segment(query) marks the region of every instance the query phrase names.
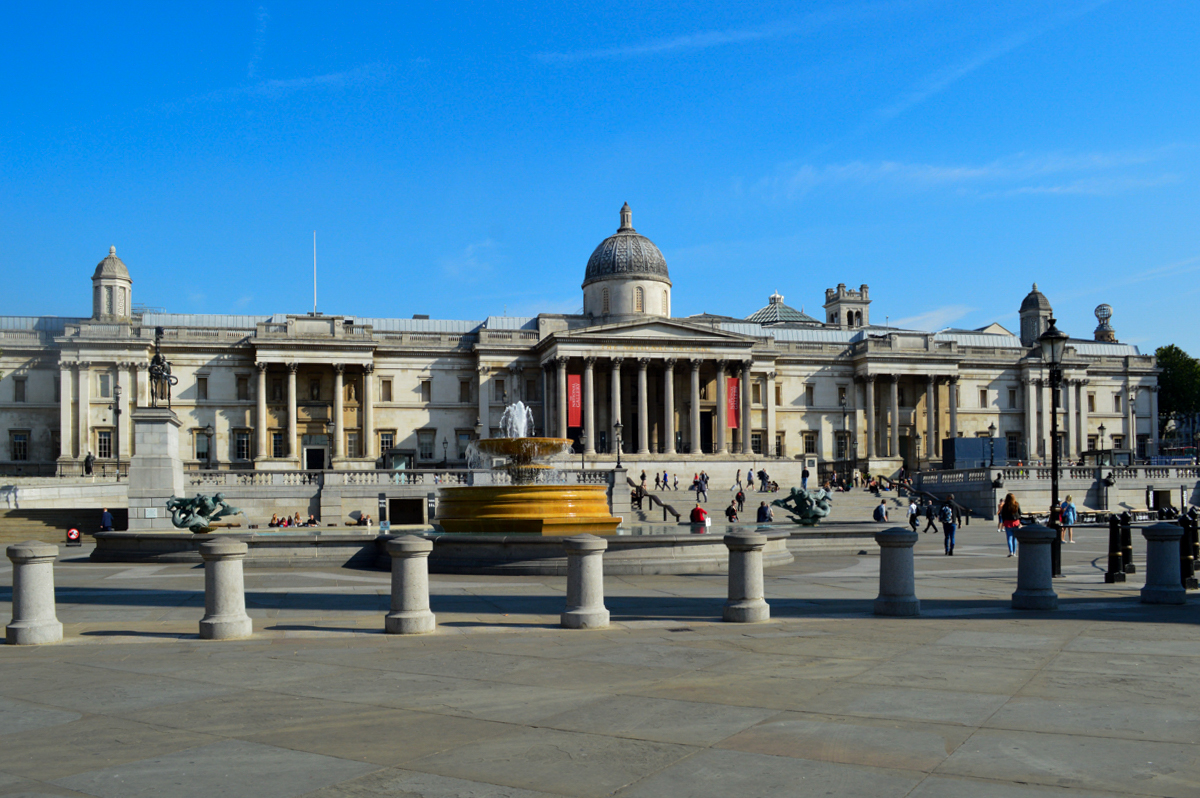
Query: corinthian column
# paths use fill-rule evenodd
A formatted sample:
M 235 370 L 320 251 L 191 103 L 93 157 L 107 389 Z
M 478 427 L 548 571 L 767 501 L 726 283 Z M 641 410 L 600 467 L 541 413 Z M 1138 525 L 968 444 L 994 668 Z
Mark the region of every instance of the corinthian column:
M 611 359 L 610 386 L 610 399 L 611 403 L 610 426 L 614 426 L 617 422 L 622 420 L 621 411 L 621 369 L 623 358 L 615 357 Z M 615 452 L 617 444 L 615 436 L 615 428 L 609 431 L 612 436 L 612 448 Z
M 874 387 L 876 379 L 876 375 L 864 375 L 864 392 L 866 400 L 867 432 L 867 458 L 874 458 L 876 454 L 876 427 Z
M 666 438 L 664 452 L 669 455 L 676 454 L 675 437 L 674 398 L 674 368 L 676 361 L 673 357 L 665 360 L 663 381 L 664 391 L 664 433 Z
M 344 408 L 343 404 L 344 384 L 344 365 L 340 363 L 333 364 L 334 372 L 334 401 L 333 405 L 334 439 L 333 456 L 338 459 L 345 457 L 344 446 Z
M 595 444 L 598 437 L 595 422 L 595 396 L 594 371 L 595 357 L 587 357 L 583 360 L 585 365 L 584 380 L 584 422 L 586 434 L 585 454 L 595 455 Z
M 750 380 L 752 361 L 746 360 L 741 363 L 741 374 L 739 386 L 739 393 L 741 416 L 741 448 L 742 454 L 751 454 L 751 397 Z
M 648 400 L 647 372 L 650 358 L 638 358 L 638 365 L 638 454 L 650 454 L 648 445 L 649 437 Z
M 60 433 L 60 458 L 73 458 L 73 444 L 74 440 L 73 431 L 74 424 L 72 416 L 72 363 L 60 363 L 59 419 Z
M 899 375 L 891 374 L 889 378 L 890 427 L 889 434 L 889 456 L 894 458 L 899 456 L 899 409 L 898 386 Z
M 934 377 L 927 375 L 925 389 L 927 430 L 926 437 L 927 441 L 926 450 L 928 459 L 932 461 L 940 452 L 940 447 L 936 435 L 936 385 Z
M 272 454 L 268 446 L 267 390 L 267 383 L 266 379 L 268 364 L 264 362 L 256 362 L 257 371 L 256 396 L 256 457 L 265 458 Z
M 728 432 L 728 419 L 726 373 L 728 361 L 724 360 L 717 360 L 717 380 L 716 384 L 717 392 L 718 428 L 717 454 L 728 454 L 727 436 Z
M 775 381 L 778 374 L 774 371 L 770 371 L 765 375 L 764 388 L 764 402 L 766 409 L 766 429 L 765 454 L 772 457 L 779 456 L 776 446 L 776 415 L 775 392 Z
M 558 415 L 557 423 L 558 429 L 558 438 L 568 438 L 568 404 L 567 381 L 567 357 L 559 357 L 555 360 L 557 368 L 557 378 L 556 383 Z
M 287 388 L 288 414 L 287 455 L 290 459 L 298 456 L 296 436 L 298 430 L 297 403 L 297 374 L 298 364 L 293 362 L 287 364 L 288 371 Z
M 702 361 L 698 358 L 694 358 L 690 360 L 691 367 L 690 396 L 691 401 L 689 418 L 690 453 L 699 455 L 702 451 L 700 424 L 700 370 Z
M 374 364 L 368 364 L 363 367 L 362 401 L 363 419 L 363 456 L 370 459 L 377 458 L 373 409 L 373 378 Z
M 958 418 L 957 414 L 958 406 L 958 385 L 959 377 L 953 376 L 948 379 L 949 391 L 949 395 L 948 399 L 950 416 L 950 427 L 948 435 L 952 438 L 957 438 L 958 434 Z

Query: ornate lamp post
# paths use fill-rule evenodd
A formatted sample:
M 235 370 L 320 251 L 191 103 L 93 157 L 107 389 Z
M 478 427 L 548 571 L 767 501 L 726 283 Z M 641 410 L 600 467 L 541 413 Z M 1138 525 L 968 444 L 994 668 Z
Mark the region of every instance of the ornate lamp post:
M 914 440 L 914 459 L 916 466 L 916 470 L 920 471 L 920 453 L 921 435 L 918 433 L 914 433 L 913 442 Z
M 994 468 L 994 446 L 996 429 L 997 429 L 994 423 L 990 423 L 988 428 L 989 436 L 989 466 Z
M 580 435 L 581 470 L 586 470 L 586 448 L 588 441 L 588 433 L 586 429 L 582 429 Z
M 448 438 L 444 434 L 443 441 L 443 452 L 444 450 L 443 464 L 444 466 L 448 464 Z
M 1099 461 L 1103 460 L 1103 454 L 1105 450 L 1105 438 L 1106 428 L 1102 422 L 1099 426 L 1098 431 L 1100 436 L 1099 441 L 1100 447 L 1098 461 L 1098 465 L 1103 464 Z
M 215 434 L 215 430 L 213 425 L 210 423 L 203 429 L 207 439 L 207 467 L 210 471 L 212 468 L 213 446 L 213 439 Z
M 120 482 L 120 425 L 122 388 L 119 383 L 114 386 L 114 401 L 111 407 L 114 413 L 114 446 L 116 462 L 116 481 Z
M 839 401 L 842 415 L 842 430 L 841 437 L 845 448 L 842 459 L 844 463 L 843 470 L 843 481 L 849 480 L 848 463 L 844 462 L 848 459 L 850 453 L 848 444 L 847 435 L 848 431 L 847 426 L 847 405 L 846 398 L 844 397 Z
M 622 432 L 622 423 L 618 420 L 613 424 L 614 434 L 614 438 L 616 446 L 617 456 L 616 468 L 621 468 Z
M 1051 394 L 1051 491 L 1050 526 L 1057 531 L 1052 547 L 1052 563 L 1053 575 L 1060 575 L 1061 565 L 1061 542 L 1059 516 L 1059 475 L 1058 410 L 1059 398 L 1058 394 L 1062 378 L 1062 359 L 1069 336 L 1058 329 L 1055 324 L 1056 320 L 1052 317 L 1049 321 L 1049 327 L 1039 338 L 1043 360 L 1048 366 L 1049 370 Z

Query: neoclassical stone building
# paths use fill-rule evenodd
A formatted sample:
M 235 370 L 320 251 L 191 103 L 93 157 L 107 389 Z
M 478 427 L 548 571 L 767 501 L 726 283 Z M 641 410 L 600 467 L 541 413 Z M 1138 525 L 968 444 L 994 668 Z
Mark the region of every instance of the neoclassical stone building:
M 877 472 L 941 462 L 944 439 L 996 435 L 1012 459 L 1038 460 L 1049 455 L 1051 398 L 1047 371 L 1035 342 L 1053 313 L 1049 301 L 1036 287 L 1020 303 L 1020 334 L 995 324 L 979 330 L 914 331 L 872 324 L 869 289 L 828 288 L 820 320 L 788 306 L 778 293 L 752 315 L 671 317 L 671 281 L 663 254 L 636 230 L 626 204 L 616 233 L 602 241 L 585 264 L 582 315 L 541 314 L 533 318 L 491 317 L 481 320 L 393 319 L 304 314 L 237 316 L 152 312 L 135 306 L 131 274 L 113 248 L 93 271 L 93 310 L 87 318 L 0 317 L 0 467 L 7 473 L 77 473 L 89 451 L 102 466 L 128 460 L 134 449 L 128 411 L 149 401 L 146 369 L 158 329 L 177 378 L 172 404 L 183 422 L 181 446 L 191 466 L 224 469 L 357 469 L 461 466 L 470 439 L 497 435 L 501 411 L 518 398 L 533 408 L 539 433 L 574 438 L 591 461 L 614 459 L 616 422 L 620 421 L 623 458 L 689 473 L 714 460 L 760 461 L 766 458 L 844 465 L 848 460 Z M 1157 383 L 1154 359 L 1115 339 L 1108 308 L 1092 339 L 1070 340 L 1059 412 L 1062 450 L 1070 460 L 1097 446 L 1156 452 Z M 1084 320 L 1060 319 L 1059 327 L 1077 329 Z

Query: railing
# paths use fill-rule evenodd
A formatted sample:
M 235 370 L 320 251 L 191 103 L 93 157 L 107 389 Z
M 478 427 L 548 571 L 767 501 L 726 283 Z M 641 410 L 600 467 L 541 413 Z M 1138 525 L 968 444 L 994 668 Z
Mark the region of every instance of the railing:
M 309 470 L 253 471 L 198 470 L 185 472 L 185 478 L 190 485 L 204 487 L 265 486 L 293 486 L 308 485 L 320 487 L 338 485 L 369 486 L 426 486 L 483 484 L 502 485 L 512 484 L 508 474 L 500 470 L 483 472 L 464 469 L 407 469 L 403 470 Z M 548 472 L 538 483 L 562 484 L 609 485 L 612 477 L 612 471 L 597 469 L 568 469 Z
M 63 476 L 58 473 L 57 463 L 46 463 L 13 461 L 0 463 L 0 476 L 9 477 L 48 477 Z
M 1128 481 L 1149 482 L 1195 481 L 1200 479 L 1200 466 L 1075 466 L 1059 467 L 1059 478 L 1080 481 L 1091 481 L 1111 477 L 1116 482 Z M 1000 476 L 1005 483 L 1020 483 L 1033 480 L 1050 482 L 1053 469 L 1043 466 L 1006 466 L 994 469 L 968 469 L 925 471 L 914 475 L 914 483 L 918 488 L 926 487 L 988 483 L 995 476 Z
M 84 474 L 84 467 L 82 463 L 70 463 L 56 464 L 58 477 L 96 477 L 104 479 L 110 478 L 115 479 L 119 476 L 123 478 L 128 475 L 129 462 L 122 462 L 118 465 L 115 461 L 104 461 L 96 460 L 93 465 L 91 474 Z
M 185 474 L 185 478 L 190 485 L 204 487 L 230 487 L 281 486 L 285 487 L 298 486 L 315 486 L 320 487 L 323 483 L 324 472 L 320 471 L 192 471 Z

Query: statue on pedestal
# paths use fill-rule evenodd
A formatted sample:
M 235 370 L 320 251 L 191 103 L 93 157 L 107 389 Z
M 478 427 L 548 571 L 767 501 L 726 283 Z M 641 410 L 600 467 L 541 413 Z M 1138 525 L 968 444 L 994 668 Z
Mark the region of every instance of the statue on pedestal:
M 179 529 L 189 529 L 194 533 L 201 534 L 207 532 L 214 523 L 223 518 L 242 513 L 241 509 L 232 507 L 226 503 L 221 492 L 209 497 L 198 493 L 194 499 L 183 499 L 172 496 L 166 505 L 171 515 L 174 526 Z
M 160 326 L 155 328 L 155 353 L 152 358 L 149 368 L 149 376 L 151 407 L 160 407 L 160 401 L 165 401 L 167 409 L 171 409 L 171 386 L 178 384 L 178 378 L 172 375 L 171 366 L 161 351 L 161 340 L 164 334 L 164 328 Z
M 796 523 L 805 526 L 814 526 L 830 514 L 832 497 L 829 491 L 824 489 L 810 490 L 803 490 L 792 487 L 788 498 L 772 501 L 773 505 L 781 507 L 794 515 Z

